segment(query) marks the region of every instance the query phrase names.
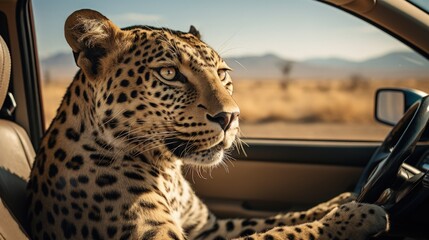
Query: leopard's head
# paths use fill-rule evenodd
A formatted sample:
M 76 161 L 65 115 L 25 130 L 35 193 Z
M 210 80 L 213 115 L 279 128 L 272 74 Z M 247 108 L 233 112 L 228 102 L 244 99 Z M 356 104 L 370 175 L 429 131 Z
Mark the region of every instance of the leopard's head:
M 74 53 L 77 64 L 93 87 L 95 103 L 95 115 L 105 133 L 126 151 L 151 153 L 157 159 L 172 158 L 181 159 L 186 163 L 201 166 L 211 166 L 221 162 L 225 152 L 236 142 L 239 126 L 239 109 L 232 96 L 233 88 L 231 79 L 228 73 L 230 69 L 218 54 L 200 39 L 200 33 L 193 27 L 187 32 L 174 31 L 169 29 L 144 26 L 135 26 L 121 29 L 104 16 L 94 10 L 80 10 L 73 13 L 67 20 L 65 26 L 66 39 Z

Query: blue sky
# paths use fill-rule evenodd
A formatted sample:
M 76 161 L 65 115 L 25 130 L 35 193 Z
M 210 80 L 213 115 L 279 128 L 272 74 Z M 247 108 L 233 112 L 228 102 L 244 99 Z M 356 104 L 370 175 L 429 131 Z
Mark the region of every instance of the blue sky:
M 395 39 L 363 21 L 330 6 L 311 0 L 256 0 L 238 1 L 218 0 L 214 1 L 202 0 L 159 0 L 155 1 L 137 0 L 99 0 L 33 0 L 33 4 L 39 53 L 41 57 L 47 57 L 56 53 L 70 51 L 63 34 L 63 24 L 68 15 L 77 9 L 86 8 L 97 10 L 121 27 L 137 24 L 168 27 L 177 30 L 187 31 L 191 24 L 196 26 L 203 36 L 203 40 L 224 56 L 261 55 L 259 54 L 273 53 L 289 59 L 300 60 L 311 58 L 328 57 L 339 57 L 354 60 L 361 60 L 394 51 L 408 50 L 408 48 Z

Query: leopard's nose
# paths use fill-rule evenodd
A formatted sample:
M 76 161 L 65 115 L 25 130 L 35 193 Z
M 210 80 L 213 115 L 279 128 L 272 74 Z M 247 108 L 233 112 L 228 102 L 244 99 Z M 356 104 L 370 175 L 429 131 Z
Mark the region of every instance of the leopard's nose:
M 219 124 L 224 131 L 227 131 L 234 120 L 238 118 L 239 114 L 239 112 L 230 113 L 228 112 L 222 112 L 220 113 L 219 113 L 214 116 L 207 114 L 207 118 L 208 120 Z

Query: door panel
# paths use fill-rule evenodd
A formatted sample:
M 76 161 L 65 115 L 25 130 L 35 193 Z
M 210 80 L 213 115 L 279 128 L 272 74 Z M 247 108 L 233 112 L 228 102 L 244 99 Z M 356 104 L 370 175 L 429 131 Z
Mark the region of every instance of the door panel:
M 349 191 L 353 189 L 355 183 L 360 175 L 362 168 L 356 167 L 310 164 L 279 163 L 269 162 L 238 160 L 228 167 L 228 173 L 224 168 L 220 167 L 214 170 L 211 174 L 212 178 L 204 179 L 194 176 L 194 188 L 198 195 L 208 200 L 209 207 L 214 211 L 221 215 L 228 215 L 228 213 L 243 215 L 255 216 L 255 211 L 259 210 L 268 214 L 276 210 L 288 211 L 310 206 L 328 199 L 336 195 L 341 192 Z
M 247 157 L 242 154 L 233 153 L 235 159 L 229 163 L 227 169 L 220 166 L 209 173 L 203 173 L 204 178 L 199 177 L 197 173 L 188 172 L 187 177 L 198 195 L 203 198 L 211 210 L 221 217 L 245 217 L 268 216 L 280 211 L 302 210 L 329 199 L 344 191 L 352 191 L 366 163 L 377 146 L 375 142 L 342 142 L 270 140 L 255 140 L 246 140 L 248 145 L 246 149 Z

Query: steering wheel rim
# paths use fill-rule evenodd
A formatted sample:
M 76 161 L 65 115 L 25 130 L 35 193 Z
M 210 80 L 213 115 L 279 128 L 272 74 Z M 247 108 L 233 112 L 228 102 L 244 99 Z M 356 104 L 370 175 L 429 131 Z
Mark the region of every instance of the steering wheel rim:
M 362 174 L 357 186 L 359 194 L 357 200 L 359 202 L 372 203 L 376 202 L 382 193 L 395 178 L 403 162 L 411 155 L 425 128 L 429 119 L 429 97 L 424 97 L 412 105 L 389 133 L 378 149 L 374 153 Z

